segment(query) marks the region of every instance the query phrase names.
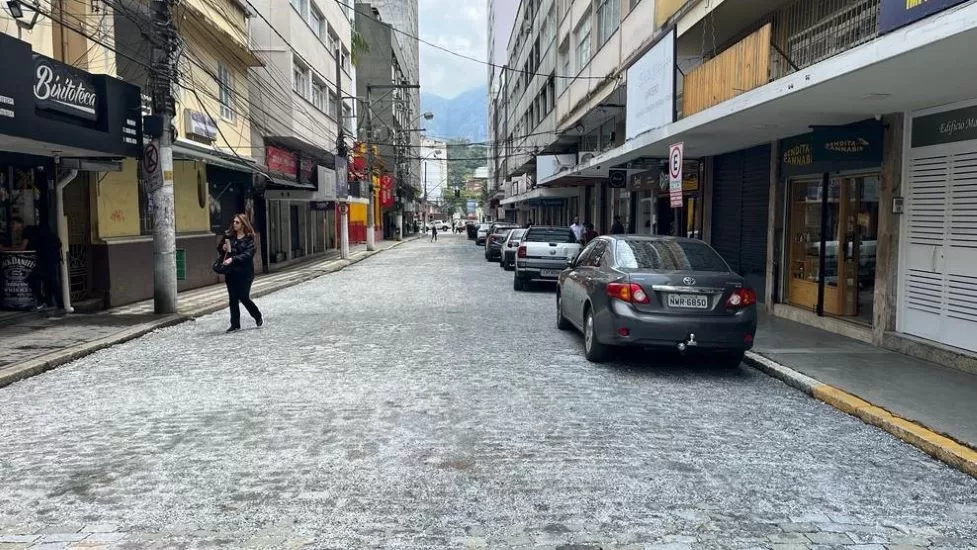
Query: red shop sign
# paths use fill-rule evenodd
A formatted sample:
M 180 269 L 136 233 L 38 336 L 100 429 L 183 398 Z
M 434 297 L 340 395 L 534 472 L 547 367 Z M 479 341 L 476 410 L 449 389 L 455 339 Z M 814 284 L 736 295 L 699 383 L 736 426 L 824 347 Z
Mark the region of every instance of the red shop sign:
M 266 146 L 266 164 L 269 170 L 293 177 L 297 176 L 298 164 L 297 156 L 293 153 L 281 148 L 272 146 Z
M 383 174 L 380 179 L 381 197 L 381 208 L 388 208 L 394 206 L 395 202 L 393 186 L 393 180 L 392 176 L 388 174 Z

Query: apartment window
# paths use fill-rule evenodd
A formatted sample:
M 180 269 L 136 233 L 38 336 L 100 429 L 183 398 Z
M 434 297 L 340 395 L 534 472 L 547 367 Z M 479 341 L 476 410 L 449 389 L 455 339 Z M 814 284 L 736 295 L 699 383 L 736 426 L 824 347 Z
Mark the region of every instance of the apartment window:
M 328 40 L 329 56 L 335 56 L 336 51 L 339 49 L 339 41 L 337 36 L 330 30 L 328 36 Z
M 575 33 L 576 55 L 576 69 L 579 73 L 587 64 L 591 57 L 591 28 L 592 24 L 591 15 L 589 12 L 584 16 L 580 25 Z
M 547 85 L 547 95 L 549 102 L 547 106 L 547 112 L 551 111 L 555 108 L 556 96 L 555 80 L 554 76 L 550 76 Z
M 599 29 L 598 42 L 601 46 L 607 41 L 620 25 L 620 0 L 602 0 L 597 10 Z
M 233 92 L 234 88 L 233 76 L 227 67 L 222 64 L 218 64 L 217 78 L 219 89 L 220 111 L 220 116 L 225 119 L 231 121 L 235 121 L 234 98 Z
M 344 101 L 343 108 L 343 126 L 348 129 L 352 129 L 354 123 L 352 109 L 349 104 Z
M 341 66 L 344 71 L 349 72 L 350 64 L 350 55 L 348 51 L 343 46 L 341 56 Z
M 308 98 L 311 79 L 310 71 L 308 68 L 296 63 L 296 64 L 293 70 L 293 88 L 295 92 L 304 98 Z
M 329 92 L 328 97 L 327 114 L 335 119 L 339 118 L 338 117 L 338 103 L 337 98 L 334 93 Z
M 326 92 L 324 84 L 317 81 L 312 84 L 312 95 L 311 100 L 314 106 L 321 111 L 325 109 L 324 100 Z
M 291 3 L 294 9 L 304 16 L 307 12 L 308 6 L 308 0 L 291 0 Z
M 318 9 L 313 6 L 310 11 L 309 22 L 316 35 L 321 39 L 326 36 L 327 31 L 327 27 L 325 19 L 322 13 Z
M 552 8 L 544 20 L 543 25 L 542 38 L 541 42 L 544 47 L 550 45 L 555 36 L 555 29 L 556 25 L 553 11 Z

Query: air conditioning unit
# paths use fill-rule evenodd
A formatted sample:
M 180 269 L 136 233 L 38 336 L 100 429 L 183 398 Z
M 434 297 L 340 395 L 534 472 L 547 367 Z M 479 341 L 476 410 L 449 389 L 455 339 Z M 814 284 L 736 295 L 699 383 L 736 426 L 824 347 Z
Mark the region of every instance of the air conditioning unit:
M 577 164 L 580 165 L 585 164 L 589 162 L 595 158 L 599 153 L 595 151 L 591 151 L 587 152 L 578 152 L 578 159 Z

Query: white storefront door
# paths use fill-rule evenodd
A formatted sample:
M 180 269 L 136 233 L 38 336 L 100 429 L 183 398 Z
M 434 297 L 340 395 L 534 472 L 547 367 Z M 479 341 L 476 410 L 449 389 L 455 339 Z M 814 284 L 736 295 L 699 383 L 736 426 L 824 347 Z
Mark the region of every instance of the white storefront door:
M 914 117 L 913 121 L 904 183 L 906 200 L 902 231 L 900 331 L 971 351 L 977 351 L 977 275 L 977 128 L 970 134 L 967 120 L 977 115 L 977 106 Z

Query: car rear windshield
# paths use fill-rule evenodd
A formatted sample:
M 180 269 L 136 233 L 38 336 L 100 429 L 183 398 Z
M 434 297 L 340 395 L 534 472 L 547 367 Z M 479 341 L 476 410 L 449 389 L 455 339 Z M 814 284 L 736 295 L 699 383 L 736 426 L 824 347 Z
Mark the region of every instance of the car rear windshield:
M 618 241 L 616 252 L 619 265 L 624 268 L 672 271 L 687 271 L 729 272 L 729 267 L 719 254 L 707 244 L 701 242 L 660 240 L 647 241 L 631 240 Z
M 512 226 L 497 226 L 494 231 L 495 234 L 500 234 L 504 235 L 516 228 Z
M 568 228 L 557 228 L 535 227 L 528 230 L 522 239 L 522 242 L 536 242 L 559 243 L 573 243 L 577 242 L 573 231 Z
M 509 236 L 510 239 L 519 239 L 524 235 L 525 231 L 524 229 L 514 229 Z

